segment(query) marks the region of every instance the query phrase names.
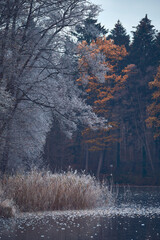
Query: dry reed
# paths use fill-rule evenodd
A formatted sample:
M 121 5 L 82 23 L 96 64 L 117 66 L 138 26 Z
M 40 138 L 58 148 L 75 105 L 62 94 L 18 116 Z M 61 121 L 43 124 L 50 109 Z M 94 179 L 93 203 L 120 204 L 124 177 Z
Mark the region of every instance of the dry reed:
M 2 188 L 2 186 L 0 183 L 0 217 L 7 218 L 14 217 L 16 213 L 16 209 L 12 200 L 8 199 L 5 198 L 5 194 Z
M 7 199 L 3 201 L 0 201 L 0 217 L 7 218 L 14 217 L 16 213 L 16 209 L 12 201 L 8 199 Z
M 19 174 L 3 178 L 2 183 L 3 189 L 7 198 L 12 199 L 21 211 L 51 211 L 55 210 L 84 209 L 88 209 L 96 207 L 103 203 L 106 196 L 107 191 L 106 187 L 102 186 L 95 178 L 88 175 L 75 173 L 70 171 L 66 173 L 58 174 L 52 174 L 49 172 L 39 172 L 34 170 L 27 174 Z

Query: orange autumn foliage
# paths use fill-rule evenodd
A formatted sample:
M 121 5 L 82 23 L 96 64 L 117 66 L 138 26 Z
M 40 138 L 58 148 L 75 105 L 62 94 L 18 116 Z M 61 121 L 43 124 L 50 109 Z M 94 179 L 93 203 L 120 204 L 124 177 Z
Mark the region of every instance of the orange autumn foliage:
M 88 103 L 92 106 L 96 114 L 105 118 L 108 119 L 108 129 L 102 129 L 95 131 L 87 129 L 82 133 L 86 143 L 90 144 L 90 150 L 100 150 L 104 149 L 107 144 L 111 142 L 115 141 L 116 137 L 111 131 L 118 127 L 118 123 L 114 122 L 114 114 L 111 102 L 116 99 L 117 95 L 124 87 L 128 76 L 129 68 L 120 69 L 120 62 L 127 56 L 127 52 L 124 46 L 119 46 L 114 44 L 113 40 L 106 40 L 106 38 L 99 38 L 95 41 L 94 41 L 89 45 L 84 41 L 78 46 L 80 56 L 79 65 L 79 70 L 80 76 L 77 82 L 82 86 L 85 82 L 85 90 L 87 94 L 87 99 Z
M 153 81 L 149 83 L 149 87 L 152 89 L 155 89 L 152 95 L 153 103 L 149 105 L 147 109 L 148 111 L 149 116 L 146 121 L 148 127 L 155 128 L 155 131 L 154 138 L 156 138 L 160 136 L 160 65 L 157 70 L 157 73 L 155 77 L 154 81 Z

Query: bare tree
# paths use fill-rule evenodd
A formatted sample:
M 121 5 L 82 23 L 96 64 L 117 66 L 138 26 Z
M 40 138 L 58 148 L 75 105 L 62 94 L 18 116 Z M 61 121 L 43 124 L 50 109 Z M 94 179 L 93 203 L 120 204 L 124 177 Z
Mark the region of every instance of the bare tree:
M 4 172 L 7 167 L 14 168 L 24 165 L 24 162 L 29 165 L 39 163 L 46 137 L 52 123 L 53 116 L 59 120 L 64 131 L 70 136 L 71 130 L 76 129 L 76 124 L 80 121 L 87 124 L 93 125 L 100 122 L 100 121 L 92 111 L 91 107 L 87 105 L 81 97 L 81 93 L 78 89 L 75 83 L 75 78 L 77 71 L 75 51 L 73 41 L 66 49 L 66 43 L 69 44 L 68 39 L 66 42 L 66 34 L 68 37 L 75 26 L 83 21 L 89 16 L 94 17 L 99 11 L 98 7 L 85 0 L 8 0 L 0 2 L 0 85 L 4 90 L 3 98 L 11 102 L 9 111 L 6 118 L 0 119 L 0 135 L 1 139 L 0 156 L 1 168 Z M 65 51 L 68 47 L 69 54 Z

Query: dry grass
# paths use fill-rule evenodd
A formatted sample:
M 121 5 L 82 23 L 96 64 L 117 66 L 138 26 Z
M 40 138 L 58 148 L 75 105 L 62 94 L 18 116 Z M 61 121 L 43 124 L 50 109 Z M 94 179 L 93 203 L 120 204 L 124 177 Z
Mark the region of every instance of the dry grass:
M 2 180 L 2 185 L 5 192 L 6 197 L 13 200 L 18 207 L 22 211 L 45 211 L 77 209 L 88 209 L 96 207 L 103 203 L 106 196 L 107 191 L 106 187 L 100 185 L 100 183 L 94 178 L 89 175 L 82 174 L 78 174 L 73 172 L 69 172 L 60 174 L 52 174 L 49 172 L 43 172 L 33 171 L 27 174 L 18 174 L 14 176 L 6 177 Z
M 5 194 L 2 188 L 2 186 L 0 183 L 0 217 L 7 218 L 14 217 L 16 213 L 16 209 L 12 200 L 6 199 L 5 198 Z
M 5 200 L 0 202 L 0 217 L 7 218 L 14 217 L 16 213 L 16 208 L 14 206 L 13 202 L 11 200 L 7 199 Z

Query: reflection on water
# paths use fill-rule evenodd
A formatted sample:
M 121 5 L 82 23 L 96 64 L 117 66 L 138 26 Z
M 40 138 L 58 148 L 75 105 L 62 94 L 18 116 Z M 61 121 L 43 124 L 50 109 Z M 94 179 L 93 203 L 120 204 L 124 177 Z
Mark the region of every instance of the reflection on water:
M 15 219 L 5 220 L 0 219 L 0 238 L 4 240 L 14 239 L 19 240 L 37 240 L 41 239 L 64 240 L 87 240 L 89 239 L 104 240 L 160 240 L 160 188 L 135 188 L 129 189 L 126 190 L 120 189 L 120 193 L 117 202 L 114 206 L 110 206 L 106 208 L 87 211 L 73 211 L 31 214 L 27 214 L 19 216 Z

